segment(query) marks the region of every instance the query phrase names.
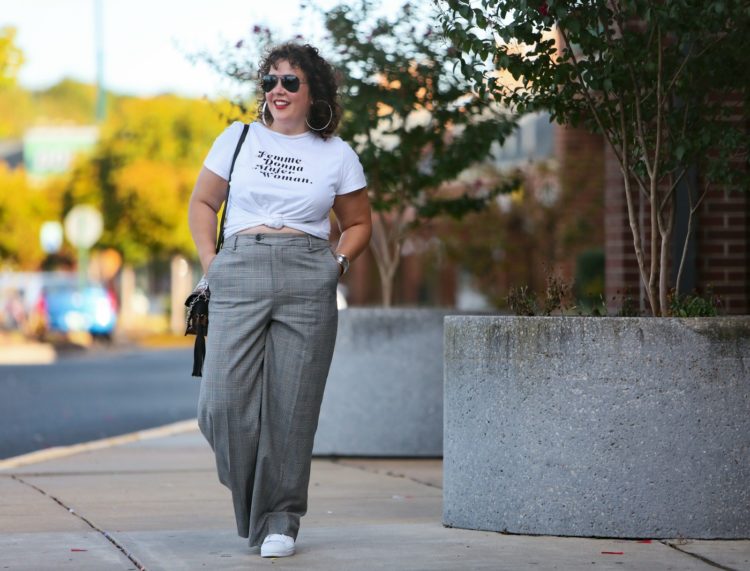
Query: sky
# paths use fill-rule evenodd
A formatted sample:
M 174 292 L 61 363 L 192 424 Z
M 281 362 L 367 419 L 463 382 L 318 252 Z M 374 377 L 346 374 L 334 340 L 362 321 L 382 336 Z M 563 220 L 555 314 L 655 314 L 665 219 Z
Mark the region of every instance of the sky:
M 96 79 L 95 3 L 101 2 L 104 57 L 104 79 L 106 88 L 119 93 L 147 96 L 167 92 L 196 97 L 216 97 L 227 90 L 219 78 L 204 64 L 192 65 L 184 54 L 205 50 L 215 53 L 223 46 L 249 36 L 254 25 L 263 25 L 279 31 L 281 40 L 299 33 L 306 37 L 314 37 L 313 22 L 299 23 L 299 0 L 0 0 L 0 28 L 10 25 L 17 29 L 17 43 L 24 53 L 25 61 L 19 75 L 20 84 L 29 89 L 47 88 L 66 76 L 93 84 Z M 323 0 L 317 3 L 331 7 L 335 1 Z

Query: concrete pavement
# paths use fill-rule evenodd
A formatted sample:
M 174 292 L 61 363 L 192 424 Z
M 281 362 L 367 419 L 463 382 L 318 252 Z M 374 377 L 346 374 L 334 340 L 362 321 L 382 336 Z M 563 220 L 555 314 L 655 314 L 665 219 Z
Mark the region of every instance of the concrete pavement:
M 36 457 L 0 470 L 0 569 L 39 571 L 65 569 L 104 571 L 146 569 L 150 571 L 263 569 L 431 571 L 436 570 L 630 570 L 647 571 L 750 570 L 750 541 L 694 541 L 678 538 L 672 541 L 638 541 L 522 536 L 442 527 L 442 463 L 438 460 L 314 459 L 311 479 L 309 513 L 303 518 L 294 558 L 260 559 L 236 533 L 229 492 L 218 483 L 209 446 L 192 426 L 179 434 L 152 432 L 143 438 L 113 440 L 110 447 L 92 446 Z
M 0 337 L 0 365 L 14 365 L 47 364 L 52 363 L 56 360 L 57 354 L 54 347 L 50 344 L 46 343 L 33 342 L 15 343 L 6 343 Z

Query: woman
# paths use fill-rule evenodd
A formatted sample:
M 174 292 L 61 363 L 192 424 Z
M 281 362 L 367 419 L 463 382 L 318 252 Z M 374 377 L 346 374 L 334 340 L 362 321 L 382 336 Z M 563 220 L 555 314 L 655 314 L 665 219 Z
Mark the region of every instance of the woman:
M 263 95 L 259 105 L 259 120 L 250 125 L 232 172 L 223 249 L 214 257 L 218 210 L 227 193 L 232 159 L 244 126 L 236 121 L 217 138 L 198 177 L 189 208 L 189 225 L 211 290 L 210 321 L 198 409 L 199 427 L 215 452 L 219 480 L 231 490 L 238 532 L 254 548 L 261 544 L 261 557 L 292 556 L 301 516 L 306 513 L 312 449 L 324 387 L 332 356 L 337 328 L 336 288 L 339 277 L 370 242 L 371 222 L 365 179 L 358 157 L 346 143 L 333 135 L 341 116 L 333 68 L 309 45 L 286 44 L 273 49 L 260 64 L 259 73 Z M 332 207 L 342 232 L 335 250 L 331 250 L 329 212 Z

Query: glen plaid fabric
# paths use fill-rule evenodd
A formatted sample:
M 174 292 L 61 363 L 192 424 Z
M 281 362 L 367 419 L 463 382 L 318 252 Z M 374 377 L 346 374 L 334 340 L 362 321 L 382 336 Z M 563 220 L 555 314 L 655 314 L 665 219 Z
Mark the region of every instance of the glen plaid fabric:
M 210 267 L 207 277 L 212 293 L 205 361 L 198 406 L 198 418 L 200 429 L 214 450 L 219 481 L 231 490 L 238 534 L 248 538 L 251 546 L 259 545 L 267 534 L 280 533 L 296 538 L 301 518 L 306 512 L 312 450 L 324 388 L 332 357 L 337 327 L 336 289 L 339 267 L 327 240 L 307 235 L 277 234 L 241 234 L 230 237 Z

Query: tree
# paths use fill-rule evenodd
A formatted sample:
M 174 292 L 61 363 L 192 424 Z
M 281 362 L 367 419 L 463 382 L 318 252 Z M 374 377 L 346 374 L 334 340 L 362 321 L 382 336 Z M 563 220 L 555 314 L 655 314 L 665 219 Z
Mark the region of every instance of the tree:
M 103 211 L 105 230 L 98 246 L 116 248 L 130 264 L 144 262 L 154 257 L 180 253 L 193 256 L 194 251 L 187 223 L 187 207 L 191 191 L 206 152 L 224 124 L 212 103 L 166 95 L 147 99 L 123 98 L 118 101 L 102 128 L 101 138 L 92 156 L 83 158 L 75 168 L 66 187 L 63 198 L 64 213 L 78 203 L 92 203 Z
M 24 60 L 23 53 L 17 46 L 15 42 L 16 33 L 16 29 L 12 27 L 0 28 L 0 89 L 16 85 L 17 74 Z
M 548 277 L 557 271 L 561 259 L 571 257 L 566 250 L 571 221 L 559 214 L 567 209 L 565 198 L 560 191 L 550 191 L 549 184 L 559 176 L 551 163 L 546 161 L 528 165 L 523 170 L 522 185 L 515 191 L 501 197 L 482 212 L 472 213 L 461 220 L 447 222 L 442 225 L 440 236 L 448 257 L 461 264 L 472 277 L 473 283 L 492 305 L 498 308 L 507 307 L 508 290 L 514 285 L 523 284 L 533 291 L 543 289 Z M 486 177 L 502 177 L 501 170 L 486 168 Z
M 490 105 L 472 93 L 468 82 L 454 73 L 449 62 L 450 48 L 433 28 L 426 15 L 407 2 L 393 17 L 372 18 L 373 4 L 367 0 L 352 4 L 341 4 L 324 14 L 333 61 L 343 76 L 343 105 L 345 114 L 339 134 L 357 150 L 366 173 L 373 211 L 373 235 L 371 246 L 379 271 L 384 305 L 391 305 L 393 280 L 400 261 L 401 248 L 407 236 L 427 220 L 443 215 L 459 218 L 469 212 L 482 210 L 498 193 L 514 188 L 517 181 L 508 179 L 497 181 L 476 177 L 465 183 L 454 183 L 461 173 L 488 158 L 493 143 L 502 141 L 515 127 L 514 120 L 496 106 Z
M 15 44 L 16 29 L 10 27 L 0 28 L 0 139 L 8 137 L 19 137 L 30 114 L 31 101 L 28 93 L 19 87 L 17 83 L 17 74 L 24 61 L 22 51 Z
M 746 32 L 750 24 L 750 10 L 743 0 L 681 0 L 666 2 L 651 0 L 542 0 L 530 3 L 525 0 L 437 0 L 443 29 L 459 51 L 458 65 L 483 98 L 500 101 L 517 112 L 548 110 L 555 122 L 584 125 L 603 135 L 617 160 L 622 174 L 635 255 L 653 315 L 667 315 L 670 286 L 668 272 L 676 192 L 685 193 L 690 204 L 688 236 L 694 227 L 694 215 L 711 187 L 741 187 L 748 177 L 748 151 L 746 126 L 750 64 L 750 39 Z M 702 189 L 692 188 L 692 177 L 684 176 L 693 165 L 701 172 Z M 636 204 L 640 198 L 649 207 L 645 222 L 639 218 Z M 687 241 L 680 261 L 676 286 L 678 295 Z
M 0 234 L 0 261 L 5 265 L 26 270 L 36 269 L 45 256 L 40 244 L 39 233 L 43 221 L 56 219 L 58 213 L 54 201 L 50 201 L 47 192 L 43 189 L 32 188 L 29 184 L 23 169 L 11 170 L 0 160 L 0 226 L 3 230 Z
M 89 125 L 95 122 L 95 114 L 97 94 L 97 89 L 95 85 L 85 83 L 68 78 L 64 78 L 55 84 L 47 88 L 33 93 L 34 113 L 37 117 L 43 117 L 45 123 L 57 123 Z M 108 102 L 108 107 L 112 107 L 119 97 L 109 91 L 106 95 Z
M 94 121 L 96 98 L 96 86 L 66 78 L 47 88 L 36 91 L 27 91 L 17 84 L 0 87 L 0 138 L 7 137 L 21 138 L 25 130 L 36 123 L 51 125 L 61 124 L 90 125 Z M 107 92 L 108 107 L 113 107 L 119 96 Z

